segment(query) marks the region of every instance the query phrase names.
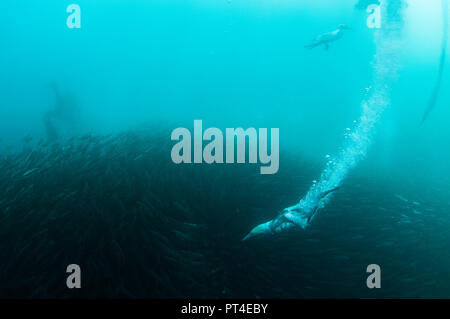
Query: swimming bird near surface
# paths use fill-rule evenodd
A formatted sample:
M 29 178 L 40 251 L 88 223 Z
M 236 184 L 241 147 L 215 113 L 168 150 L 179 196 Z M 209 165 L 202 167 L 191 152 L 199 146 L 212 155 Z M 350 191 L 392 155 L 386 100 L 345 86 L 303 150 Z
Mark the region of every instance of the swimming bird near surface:
M 327 50 L 329 49 L 329 44 L 342 38 L 344 31 L 350 29 L 347 25 L 343 24 L 340 24 L 336 30 L 322 34 L 313 39 L 310 44 L 306 45 L 305 44 L 305 48 L 310 49 L 312 49 L 318 46 L 323 45 L 326 51 Z

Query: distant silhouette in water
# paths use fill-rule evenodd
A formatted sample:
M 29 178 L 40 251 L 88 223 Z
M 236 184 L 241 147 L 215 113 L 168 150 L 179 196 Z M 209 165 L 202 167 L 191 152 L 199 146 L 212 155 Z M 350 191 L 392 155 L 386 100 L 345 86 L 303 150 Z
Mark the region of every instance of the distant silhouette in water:
M 72 134 L 78 121 L 79 109 L 75 97 L 69 94 L 62 94 L 57 84 L 53 83 L 49 85 L 54 94 L 55 95 L 55 103 L 54 107 L 45 113 L 43 119 L 48 142 L 55 142 L 60 139 L 63 133 L 72 132 Z
M 322 34 L 313 39 L 311 43 L 307 45 L 305 45 L 305 48 L 310 49 L 312 49 L 318 46 L 323 45 L 326 51 L 327 50 L 329 49 L 329 44 L 342 38 L 343 34 L 343 30 L 347 30 L 351 28 L 344 24 L 340 24 L 336 30 Z
M 52 122 L 51 112 L 47 112 L 44 116 L 44 123 L 46 131 L 47 139 L 47 141 L 52 142 L 56 142 L 54 141 L 58 140 L 58 134 L 54 124 Z
M 435 86 L 433 90 L 426 109 L 423 115 L 421 124 L 423 124 L 426 120 L 434 108 L 439 94 L 440 89 L 443 76 L 446 59 L 446 55 L 448 38 L 449 24 L 448 0 L 442 0 L 443 25 L 442 39 L 441 52 L 439 66 L 438 74 Z

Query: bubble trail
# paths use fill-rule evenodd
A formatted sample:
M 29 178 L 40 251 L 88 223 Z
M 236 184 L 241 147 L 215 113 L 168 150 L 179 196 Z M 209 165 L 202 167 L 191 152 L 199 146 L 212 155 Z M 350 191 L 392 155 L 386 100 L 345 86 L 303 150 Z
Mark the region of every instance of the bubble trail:
M 338 188 L 346 177 L 351 169 L 355 167 L 366 155 L 374 134 L 375 127 L 385 109 L 390 103 L 390 89 L 396 79 L 399 66 L 398 59 L 398 53 L 401 47 L 401 33 L 403 22 L 401 13 L 403 6 L 402 0 L 383 0 L 381 4 L 382 27 L 375 32 L 376 53 L 373 60 L 373 78 L 371 87 L 367 92 L 366 98 L 361 103 L 362 113 L 354 129 L 347 132 L 345 143 L 340 153 L 333 157 L 328 157 L 328 161 L 318 181 L 313 184 L 304 198 L 296 205 L 285 209 L 278 217 L 273 220 L 255 227 L 244 239 L 250 238 L 258 235 L 273 234 L 295 227 L 307 228 L 315 215 L 317 211 L 324 207 L 330 200 L 332 192 Z
M 397 56 L 401 45 L 400 34 L 402 23 L 400 12 L 401 8 L 401 1 L 394 1 L 382 1 L 382 20 L 384 24 L 382 28 L 375 31 L 376 52 L 373 63 L 374 75 L 373 83 L 368 89 L 366 97 L 361 105 L 362 113 L 354 129 L 350 133 L 346 133 L 346 141 L 342 151 L 334 158 L 328 161 L 319 181 L 312 186 L 304 199 L 301 200 L 299 204 L 304 205 L 310 204 L 315 205 L 318 197 L 325 191 L 338 187 L 346 177 L 349 171 L 357 165 L 366 155 L 372 140 L 375 126 L 379 120 L 384 110 L 390 103 L 390 90 L 393 83 L 396 79 L 399 66 Z M 319 208 L 321 208 L 327 204 L 331 196 L 327 196 L 320 201 Z

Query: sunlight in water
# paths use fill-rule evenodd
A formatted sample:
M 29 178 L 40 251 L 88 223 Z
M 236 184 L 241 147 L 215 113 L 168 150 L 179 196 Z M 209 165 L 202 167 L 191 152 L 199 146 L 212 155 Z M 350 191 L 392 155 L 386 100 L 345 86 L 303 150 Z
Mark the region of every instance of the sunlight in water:
M 408 45 L 407 51 L 415 56 L 423 56 L 434 60 L 439 51 L 441 39 L 442 27 L 443 22 L 442 5 L 441 0 L 431 0 L 427 1 L 419 0 L 408 0 L 408 6 L 405 11 L 405 36 L 408 40 L 407 47 Z

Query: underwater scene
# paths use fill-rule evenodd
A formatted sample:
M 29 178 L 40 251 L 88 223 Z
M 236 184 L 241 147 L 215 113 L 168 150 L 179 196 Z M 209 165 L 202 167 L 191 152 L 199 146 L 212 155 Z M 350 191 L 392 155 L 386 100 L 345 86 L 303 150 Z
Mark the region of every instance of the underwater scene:
M 448 60 L 449 0 L 39 0 L 3 0 L 0 19 L 0 298 L 66 299 L 75 298 L 213 299 L 230 298 L 264 299 L 339 298 L 450 298 L 450 65 Z

